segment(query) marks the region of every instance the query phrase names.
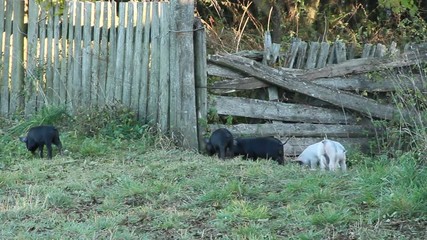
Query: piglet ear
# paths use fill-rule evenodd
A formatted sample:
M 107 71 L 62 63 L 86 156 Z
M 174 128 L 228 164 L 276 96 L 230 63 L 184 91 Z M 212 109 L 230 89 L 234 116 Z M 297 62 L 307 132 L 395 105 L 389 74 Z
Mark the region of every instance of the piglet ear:
M 19 137 L 19 140 L 22 142 L 26 143 L 28 141 L 27 137 Z

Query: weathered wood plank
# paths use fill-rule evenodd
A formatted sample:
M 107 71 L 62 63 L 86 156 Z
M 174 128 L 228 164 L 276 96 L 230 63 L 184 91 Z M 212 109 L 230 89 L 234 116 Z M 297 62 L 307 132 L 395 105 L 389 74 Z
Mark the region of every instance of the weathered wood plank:
M 346 77 L 347 78 L 341 77 L 324 78 L 313 80 L 312 82 L 319 85 L 330 88 L 351 91 L 383 92 L 387 92 L 405 89 L 410 89 L 414 90 L 416 89 L 424 91 L 426 87 L 422 76 L 418 74 L 414 74 L 409 79 L 404 75 L 398 74 L 396 75 L 385 75 L 379 80 L 374 80 L 365 75 L 357 75 Z M 241 78 L 218 81 L 208 86 L 209 89 L 218 94 L 224 93 L 228 93 L 243 90 L 252 90 L 267 87 L 270 85 L 253 77 L 248 77 L 246 78 Z
M 170 38 L 169 32 L 170 28 L 169 23 L 169 19 L 165 16 L 169 15 L 169 3 L 160 3 L 159 7 L 160 27 L 160 38 L 159 40 L 160 44 L 159 49 L 159 64 L 160 62 L 159 71 L 160 71 L 159 78 L 159 108 L 158 112 L 159 116 L 159 127 L 162 132 L 166 133 L 169 127 L 169 89 L 170 81 L 169 70 L 170 62 L 169 64 L 170 56 L 169 47 L 170 41 L 169 36 Z
M 28 41 L 27 64 L 26 72 L 25 87 L 26 96 L 25 105 L 25 115 L 28 116 L 34 113 L 36 104 L 37 76 L 35 75 L 37 64 L 37 52 L 38 30 L 38 24 L 37 26 L 38 18 L 38 8 L 34 0 L 29 0 L 28 33 L 27 31 Z M 0 6 L 4 6 L 4 2 L 0 0 Z M 3 25 L 1 23 L 0 32 L 4 32 L 1 29 Z M 2 14 L 0 14 L 0 19 L 3 19 Z M 0 40 L 0 49 L 2 45 Z
M 149 50 L 150 38 L 150 26 L 151 28 L 150 19 L 150 14 L 152 7 L 152 3 L 144 2 L 143 5 L 143 10 L 144 9 L 142 18 L 144 29 L 143 28 L 144 34 L 142 50 L 143 57 L 142 55 L 141 76 L 140 90 L 139 105 L 139 117 L 143 123 L 147 122 L 147 115 L 148 93 L 148 89 L 149 81 L 148 77 L 149 71 L 149 54 L 150 48 Z
M 10 102 L 9 109 L 11 113 L 15 113 L 23 109 L 24 103 L 24 96 L 21 94 L 23 89 L 24 83 L 24 69 L 23 65 L 24 57 L 24 50 L 23 46 L 24 38 L 24 34 L 22 31 L 24 24 L 24 1 L 13 1 L 14 18 L 13 25 L 13 37 L 12 62 L 11 89 Z
M 111 13 L 111 4 L 106 2 L 101 2 L 102 10 L 101 15 L 102 13 L 102 19 L 101 40 L 100 44 L 99 63 L 99 69 L 98 94 L 98 105 L 101 106 L 105 105 L 106 101 L 106 84 L 107 80 L 108 60 L 108 54 L 109 56 L 108 48 L 108 41 L 109 17 Z
M 51 104 L 52 102 L 53 104 L 53 70 L 54 72 L 53 62 L 52 57 L 53 59 L 53 36 L 54 20 L 53 22 L 54 16 L 54 9 L 53 7 L 48 10 L 47 21 L 47 35 L 46 52 L 46 56 L 47 58 L 45 64 L 46 62 L 46 87 L 45 91 L 47 103 Z
M 53 66 L 52 91 L 52 102 L 57 105 L 60 103 L 60 89 L 61 83 L 60 72 L 60 68 L 61 64 L 59 56 L 62 51 L 60 49 L 60 24 L 63 20 L 60 20 L 60 6 L 58 5 L 54 7 L 53 7 L 55 15 L 53 19 L 53 25 L 54 23 L 53 30 Z
M 5 27 L 4 42 L 5 46 L 3 54 L 3 64 L 2 68 L 3 72 L 2 81 L 2 91 L 0 95 L 1 108 L 0 110 L 3 116 L 8 116 L 10 112 L 9 111 L 9 96 L 10 98 L 9 85 L 10 87 L 9 80 L 10 69 L 11 63 L 10 64 L 11 59 L 11 51 L 9 46 L 11 45 L 11 40 L 12 18 L 13 6 L 9 0 L 6 5 Z
M 295 67 L 295 68 L 300 69 L 302 69 L 304 66 L 306 62 L 306 58 L 307 44 L 305 41 L 302 41 L 298 47 L 298 53 L 296 62 Z
M 344 42 L 338 40 L 335 44 L 335 51 L 336 63 L 338 63 L 338 64 L 346 61 L 347 59 L 347 53 L 346 46 Z
M 248 77 L 246 78 L 242 78 L 232 79 L 228 80 L 218 81 L 208 86 L 209 89 L 218 94 L 225 93 L 229 93 L 241 90 L 252 90 L 266 87 L 270 86 L 270 85 L 257 79 L 253 77 Z
M 291 45 L 286 58 L 285 60 L 284 67 L 291 68 L 294 66 L 299 48 L 299 46 L 301 43 L 301 39 L 297 38 L 294 38 Z
M 73 30 L 75 30 L 74 34 L 75 34 L 74 46 L 73 70 L 74 70 L 73 74 L 72 97 L 72 105 L 76 110 L 81 103 L 82 91 L 82 34 L 82 30 L 80 26 L 82 26 L 82 18 L 81 20 L 83 6 L 83 2 L 73 2 L 76 4 L 75 15 L 75 26 L 79 26 Z
M 62 21 L 61 38 L 61 45 L 60 72 L 60 76 L 58 80 L 59 82 L 59 94 L 60 102 L 61 106 L 66 104 L 67 96 L 67 77 L 68 71 L 71 69 L 67 69 L 68 63 L 68 55 L 71 55 L 71 52 L 67 52 L 68 49 L 67 44 L 67 37 L 70 17 L 69 14 L 69 4 L 65 4 L 63 7 Z
M 6 96 L 8 96 L 8 88 L 7 81 L 4 81 L 3 73 L 7 72 L 5 68 L 0 68 L 0 113 L 1 115 L 6 114 L 5 108 L 6 102 L 8 106 L 8 99 L 6 99 Z M 1 24 L 0 25 L 0 36 L 0 51 L 3 53 L 5 52 L 3 45 L 4 39 L 6 35 L 3 34 L 4 32 L 5 23 Z M 0 19 L 4 19 L 6 23 L 5 14 L 5 2 L 4 0 L 0 0 Z M 0 61 L 3 65 L 4 64 L 6 59 L 4 58 L 3 54 L 1 54 L 0 55 Z M 6 95 L 6 91 L 7 89 L 7 93 Z
M 84 2 L 84 15 L 83 34 L 83 38 L 82 61 L 82 99 L 81 106 L 89 106 L 91 101 L 90 97 L 91 87 L 91 57 L 92 53 L 91 38 L 91 32 L 92 12 L 92 7 L 94 3 L 88 2 Z
M 74 46 L 75 42 L 73 41 L 74 37 L 74 29 L 73 27 L 76 22 L 74 18 L 72 17 L 69 19 L 68 36 L 67 42 L 68 44 L 68 57 L 67 70 L 68 74 L 67 76 L 66 95 L 66 103 L 67 109 L 73 113 L 75 100 L 73 99 L 74 95 L 74 82 L 75 80 L 73 79 L 74 75 L 74 66 L 76 61 L 74 58 Z M 70 16 L 72 16 L 76 13 L 76 2 L 74 1 L 70 3 L 70 13 L 69 11 Z
M 238 72 L 232 70 L 225 67 L 222 67 L 215 64 L 208 64 L 207 69 L 207 71 L 208 75 L 220 77 L 231 78 L 239 78 L 244 76 L 244 75 Z
M 132 83 L 131 98 L 130 107 L 137 112 L 139 111 L 139 103 L 141 83 L 142 68 L 139 66 L 142 66 L 143 49 L 142 48 L 143 42 L 144 28 L 144 16 L 145 18 L 143 6 L 147 6 L 142 3 L 136 3 L 136 15 L 137 17 L 136 22 L 135 41 L 135 45 L 134 47 L 135 53 L 133 57 L 133 64 L 134 64 L 132 77 L 133 75 Z
M 372 48 L 372 44 L 368 43 L 369 44 L 365 44 L 363 49 L 362 52 L 362 56 L 360 57 L 365 58 L 366 58 L 370 57 L 370 53 Z
M 101 17 L 101 13 L 103 9 L 102 2 L 95 2 L 95 12 L 93 21 L 94 21 L 93 43 L 93 47 L 91 71 L 90 94 L 91 105 L 94 106 L 98 105 L 98 98 L 100 94 L 100 90 L 99 85 L 100 78 L 99 74 L 101 61 L 100 63 L 100 39 L 101 31 L 100 27 L 102 19 Z
M 329 137 L 327 138 L 336 137 L 364 137 L 375 136 L 375 131 L 371 125 L 351 125 L 329 124 L 292 123 L 280 123 L 251 124 L 238 124 L 234 125 L 214 124 L 210 124 L 209 128 L 211 132 L 220 128 L 227 128 L 235 137 L 248 136 L 272 136 L 295 137 Z
M 206 33 L 201 21 L 198 18 L 195 23 L 194 47 L 195 51 L 195 81 L 196 85 L 197 123 L 197 127 L 199 147 L 199 151 L 203 149 L 204 145 L 204 139 L 203 137 L 206 131 L 207 115 L 208 112 L 207 107 L 207 101 L 208 97 L 207 88 L 207 76 L 206 72 L 207 62 L 206 58 L 207 54 L 206 43 Z
M 149 82 L 148 95 L 147 118 L 148 122 L 154 124 L 158 124 L 159 114 L 159 90 L 160 68 L 160 21 L 158 12 L 159 4 L 158 2 L 152 2 L 151 17 L 151 56 L 150 61 Z
M 183 135 L 183 139 L 182 143 L 184 148 L 194 149 L 198 149 L 197 120 L 196 109 L 194 67 L 193 25 L 194 19 L 194 5 L 189 3 L 187 0 L 177 0 L 177 5 L 170 11 L 176 11 L 177 20 L 176 21 L 178 34 L 176 36 L 176 40 L 178 44 L 177 62 L 170 64 L 179 64 L 179 78 L 182 82 L 181 89 L 182 89 L 181 96 L 182 96 L 180 116 L 180 122 L 183 124 L 179 126 Z
M 133 82 L 133 71 L 134 61 L 133 63 L 134 51 L 134 13 L 135 3 L 131 2 L 127 2 L 127 24 L 126 28 L 125 49 L 125 57 L 124 61 L 125 63 L 124 67 L 123 90 L 123 105 L 130 107 L 131 105 L 131 89 Z
M 122 102 L 123 92 L 124 67 L 125 63 L 125 47 L 126 29 L 125 25 L 126 21 L 126 8 L 127 4 L 120 1 L 119 6 L 119 22 L 117 34 L 117 46 L 116 44 L 117 49 L 116 53 L 114 83 L 115 87 L 114 94 L 114 100 Z
M 170 26 L 171 30 L 170 37 L 170 85 L 170 115 L 170 129 L 172 134 L 179 134 L 179 129 L 180 123 L 179 114 L 181 111 L 181 95 L 180 91 L 182 82 L 181 82 L 179 70 L 178 48 L 179 44 L 177 41 L 178 37 L 178 18 L 176 10 L 177 8 L 177 1 L 171 1 L 170 12 Z
M 316 63 L 318 54 L 319 53 L 320 45 L 318 42 L 310 42 L 309 47 L 308 53 L 307 55 L 307 59 L 305 67 L 307 69 L 312 69 L 316 67 Z
M 322 68 L 326 66 L 330 46 L 329 43 L 325 42 L 322 42 L 320 46 L 319 56 L 318 57 L 317 61 L 316 68 Z
M 114 0 L 111 4 L 111 10 L 109 13 L 109 18 L 111 22 L 105 27 L 109 28 L 110 34 L 109 38 L 108 59 L 108 66 L 106 84 L 106 101 L 107 105 L 112 104 L 114 101 L 115 86 L 116 64 L 117 52 L 116 50 L 118 45 L 117 44 L 116 18 L 116 12 L 117 4 Z
M 289 76 L 285 77 L 275 72 L 275 69 L 265 66 L 254 61 L 231 55 L 227 55 L 222 57 L 218 56 L 211 56 L 209 60 L 223 66 L 227 66 L 236 70 L 244 72 L 266 82 L 270 83 L 288 90 L 294 91 L 322 100 L 341 107 L 357 111 L 373 117 L 384 119 L 391 119 L 402 114 L 404 118 L 409 118 L 410 113 L 404 110 L 399 110 L 395 107 L 391 105 L 380 104 L 374 100 L 366 98 L 350 93 L 328 88 L 305 81 L 303 81 L 294 76 Z
M 209 100 L 209 106 L 210 106 L 216 109 L 218 114 L 262 119 L 277 120 L 291 122 L 322 123 L 343 123 L 347 124 L 356 122 L 356 118 L 349 114 L 345 114 L 338 110 L 332 109 L 328 109 L 306 105 L 285 103 L 273 102 L 246 98 L 219 96 L 211 96 Z

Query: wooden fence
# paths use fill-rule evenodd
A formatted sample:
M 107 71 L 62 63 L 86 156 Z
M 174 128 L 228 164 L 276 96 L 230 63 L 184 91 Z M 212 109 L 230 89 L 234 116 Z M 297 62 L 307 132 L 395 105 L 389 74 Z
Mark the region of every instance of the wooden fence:
M 290 46 L 286 52 L 280 53 L 278 47 L 267 43 L 264 51 L 246 51 L 231 55 L 213 55 L 208 58 L 208 75 L 222 79 L 207 86 L 210 92 L 208 106 L 212 115 L 217 115 L 224 120 L 219 123 L 209 122 L 207 132 L 212 131 L 220 127 L 228 128 L 235 136 L 277 136 L 283 141 L 290 139 L 284 147 L 286 155 L 293 156 L 297 155 L 308 146 L 326 137 L 341 142 L 350 149 L 355 148 L 366 150 L 370 147 L 369 142 L 382 135 L 381 129 L 376 129 L 372 124 L 372 119 L 392 120 L 395 116 L 411 120 L 411 112 L 388 103 L 383 103 L 368 97 L 376 94 L 395 91 L 397 87 L 421 90 L 425 89 L 425 73 L 415 74 L 407 81 L 397 81 L 399 75 L 395 69 L 418 64 L 427 61 L 426 47 L 422 45 L 412 46 L 407 44 L 401 54 L 394 43 L 388 48 L 380 44 L 376 45 L 366 44 L 358 53 L 352 44 L 348 46 L 339 41 L 331 44 L 314 42 L 309 44 L 297 39 Z M 378 71 L 379 77 L 373 78 L 368 75 Z M 240 124 L 233 124 L 233 119 L 239 119 Z M 229 124 L 224 124 L 228 118 Z
M 28 15 L 24 10 L 24 1 L 0 0 L 0 19 L 5 21 L 0 23 L 1 68 L 0 95 L 0 114 L 7 117 L 21 112 L 28 116 L 49 105 L 64 105 L 71 113 L 92 106 L 100 106 L 119 103 L 129 107 L 136 111 L 141 121 L 157 125 L 163 132 L 174 131 L 184 134 L 184 146 L 197 147 L 197 128 L 195 102 L 195 71 L 204 72 L 194 68 L 195 53 L 203 51 L 204 44 L 198 43 L 199 50 L 194 48 L 193 40 L 203 41 L 203 28 L 194 29 L 193 5 L 181 5 L 178 1 L 164 2 L 137 2 L 119 3 L 118 9 L 115 2 L 93 2 L 66 1 L 65 5 L 52 6 L 44 1 L 39 5 L 33 0 L 28 0 Z

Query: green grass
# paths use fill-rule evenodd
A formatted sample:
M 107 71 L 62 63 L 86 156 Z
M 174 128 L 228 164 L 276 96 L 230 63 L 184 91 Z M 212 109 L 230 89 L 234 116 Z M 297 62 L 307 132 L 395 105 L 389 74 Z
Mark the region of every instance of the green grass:
M 157 142 L 146 135 L 130 139 L 105 137 L 98 135 L 92 137 L 82 136 L 72 131 L 63 131 L 61 135 L 67 155 L 59 156 L 54 146 L 55 157 L 51 160 L 35 158 L 26 150 L 23 144 L 10 135 L 4 134 L 1 138 L 5 144 L 1 152 L 0 193 L 0 239 L 156 239 L 320 239 L 425 239 L 427 235 L 427 170 L 418 164 L 410 154 L 403 155 L 396 159 L 365 157 L 344 174 L 308 170 L 293 164 L 278 165 L 269 161 L 245 161 L 238 158 L 225 161 L 178 149 L 153 147 Z

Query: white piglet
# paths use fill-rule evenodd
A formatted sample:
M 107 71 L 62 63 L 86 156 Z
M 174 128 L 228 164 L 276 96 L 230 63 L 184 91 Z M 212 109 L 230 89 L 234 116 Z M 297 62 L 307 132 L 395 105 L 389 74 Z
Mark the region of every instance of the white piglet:
M 331 171 L 335 171 L 338 166 L 340 167 L 342 171 L 346 171 L 346 151 L 342 144 L 338 142 L 326 139 L 320 142 L 313 144 L 309 146 L 300 154 L 296 160 L 297 161 L 304 165 L 309 165 L 312 170 L 316 169 L 317 165 L 319 164 L 321 170 L 325 170 L 327 166 Z

